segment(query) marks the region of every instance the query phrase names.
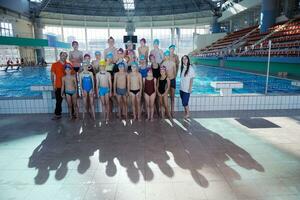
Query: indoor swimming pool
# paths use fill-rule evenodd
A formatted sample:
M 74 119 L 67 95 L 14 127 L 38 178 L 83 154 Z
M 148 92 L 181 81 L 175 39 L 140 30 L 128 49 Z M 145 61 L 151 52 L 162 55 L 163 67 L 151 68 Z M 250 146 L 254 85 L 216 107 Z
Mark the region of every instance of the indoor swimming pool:
M 193 89 L 193 94 L 200 95 L 218 94 L 219 92 L 210 86 L 211 81 L 236 81 L 243 82 L 245 88 L 239 89 L 234 89 L 233 94 L 252 94 L 256 93 L 261 94 L 265 93 L 266 76 L 250 73 L 232 70 L 200 65 L 194 66 L 197 75 L 194 80 Z M 0 72 L 0 97 L 37 97 L 43 94 L 40 92 L 35 92 L 30 90 L 30 86 L 35 85 L 51 85 L 50 74 L 50 67 L 26 67 L 19 70 L 9 70 L 6 72 L 1 69 Z M 300 93 L 300 87 L 291 86 L 291 80 L 283 79 L 274 77 L 270 77 L 268 91 L 269 94 L 289 94 Z M 177 88 L 176 93 L 179 94 L 180 82 L 180 78 L 177 76 Z

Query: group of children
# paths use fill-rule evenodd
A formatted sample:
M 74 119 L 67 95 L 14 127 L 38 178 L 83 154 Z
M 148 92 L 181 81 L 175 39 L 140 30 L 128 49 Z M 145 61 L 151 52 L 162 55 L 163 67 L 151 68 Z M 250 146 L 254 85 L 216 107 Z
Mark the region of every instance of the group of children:
M 83 56 L 82 52 L 78 50 L 78 44 L 75 40 L 72 44 L 73 50 L 69 54 L 69 62 L 64 65 L 65 71 L 65 75 L 62 79 L 62 84 L 61 95 L 67 100 L 70 118 L 78 118 L 79 106 L 77 102 L 77 97 L 82 97 L 84 107 L 83 116 L 85 119 L 85 113 L 89 113 L 92 118 L 95 119 L 95 99 L 100 99 L 105 120 L 106 122 L 111 118 L 114 106 L 118 109 L 117 116 L 121 119 L 128 119 L 128 111 L 130 107 L 133 115 L 133 120 L 137 120 L 141 121 L 143 111 L 147 117 L 147 120 L 154 121 L 154 111 L 163 118 L 166 116 L 171 119 L 174 114 L 174 101 L 176 85 L 176 78 L 179 67 L 179 57 L 174 53 L 175 45 L 171 45 L 165 52 L 159 49 L 159 40 L 154 40 L 154 49 L 149 52 L 149 48 L 145 45 L 146 41 L 144 38 L 140 40 L 141 45 L 138 49 L 138 56 L 136 55 L 131 42 L 128 42 L 126 51 L 114 47 L 114 40 L 111 36 L 108 40 L 109 47 L 104 50 L 104 59 L 101 59 L 102 56 L 100 51 L 95 51 L 95 60 L 91 61 L 91 57 L 88 53 Z M 169 110 L 168 99 L 169 93 L 171 100 L 171 110 Z

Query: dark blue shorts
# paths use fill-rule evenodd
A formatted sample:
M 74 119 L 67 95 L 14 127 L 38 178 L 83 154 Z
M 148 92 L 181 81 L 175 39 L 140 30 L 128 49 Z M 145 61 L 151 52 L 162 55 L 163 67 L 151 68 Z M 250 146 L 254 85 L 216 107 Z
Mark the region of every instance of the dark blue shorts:
M 170 87 L 176 89 L 176 79 L 174 78 L 175 79 L 171 79 L 170 82 Z
M 180 96 L 182 101 L 182 105 L 185 107 L 188 106 L 189 99 L 190 97 L 190 93 L 187 93 L 180 90 Z

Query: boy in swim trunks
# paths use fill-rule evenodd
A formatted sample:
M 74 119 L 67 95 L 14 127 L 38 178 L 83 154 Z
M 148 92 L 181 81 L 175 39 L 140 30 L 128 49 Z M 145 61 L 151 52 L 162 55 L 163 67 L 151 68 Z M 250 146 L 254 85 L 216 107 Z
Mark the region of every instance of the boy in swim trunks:
M 171 107 L 171 114 L 173 118 L 174 116 L 174 104 L 175 98 L 176 80 L 176 66 L 175 62 L 171 61 L 170 58 L 170 51 L 168 50 L 167 49 L 164 53 L 165 59 L 163 63 L 161 65 L 166 67 L 167 78 L 168 77 L 170 81 L 170 89 Z
M 94 98 L 94 82 L 93 73 L 87 70 L 90 64 L 86 62 L 86 64 L 84 61 L 83 66 L 83 70 L 79 75 L 79 80 L 81 91 L 81 95 L 83 98 L 84 106 L 86 109 L 87 110 L 83 111 L 83 119 L 85 116 L 85 111 L 91 114 L 92 117 L 95 121 L 95 117 Z
M 175 45 L 173 44 L 169 46 L 170 56 L 170 60 L 174 62 L 175 62 L 176 70 L 176 77 L 179 69 L 179 65 L 180 63 L 179 58 L 177 54 L 175 54 Z
M 83 52 L 78 50 L 78 48 L 79 46 L 77 41 L 73 41 L 72 43 L 73 51 L 70 51 L 69 54 L 69 59 L 73 66 L 75 72 L 79 72 L 81 64 L 83 60 Z
M 160 49 L 159 48 L 159 41 L 160 40 L 156 39 L 153 42 L 153 46 L 155 48 L 150 51 L 150 54 L 154 55 L 155 59 L 156 59 L 156 63 L 161 64 L 163 60 L 164 56 L 164 54 L 162 50 Z
M 119 71 L 114 76 L 114 93 L 117 97 L 118 105 L 119 109 L 118 110 L 118 116 L 121 120 L 122 116 L 122 112 L 125 116 L 125 119 L 129 118 L 128 117 L 127 112 L 128 114 L 127 107 L 127 87 L 126 89 L 127 83 L 127 74 L 125 70 L 125 64 L 124 62 L 120 62 L 118 65 Z
M 111 98 L 112 92 L 112 86 L 111 77 L 110 73 L 105 70 L 106 66 L 106 64 L 105 60 L 101 60 L 99 64 L 100 64 L 100 70 L 97 74 L 96 76 L 98 93 L 98 98 L 99 96 L 102 104 L 102 111 L 104 114 L 105 121 L 108 122 L 109 120 L 110 114 L 110 110 L 109 105 L 110 107 L 109 100 L 110 96 Z
M 65 71 L 66 75 L 62 78 L 62 87 L 61 94 L 63 98 L 65 97 L 67 101 L 70 118 L 71 119 L 72 119 L 74 115 L 77 119 L 78 117 L 77 96 L 77 84 L 75 76 L 71 74 L 72 70 L 72 66 L 69 64 L 65 64 Z M 72 113 L 74 110 L 74 114 Z
M 131 62 L 132 71 L 127 77 L 127 86 L 128 94 L 130 94 L 132 104 L 133 116 L 133 120 L 139 119 L 137 120 L 141 121 L 141 116 L 140 109 L 141 105 L 140 105 L 142 89 L 142 79 L 141 75 L 138 71 L 138 64 L 137 62 L 133 62 L 132 64 Z

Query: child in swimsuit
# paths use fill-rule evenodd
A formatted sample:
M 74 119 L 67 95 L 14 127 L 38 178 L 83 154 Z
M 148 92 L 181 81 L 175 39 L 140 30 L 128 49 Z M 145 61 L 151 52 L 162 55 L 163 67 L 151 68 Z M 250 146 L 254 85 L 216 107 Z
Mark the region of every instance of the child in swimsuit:
M 116 73 L 114 77 L 114 93 L 117 97 L 118 105 L 119 109 L 118 110 L 118 115 L 121 120 L 122 117 L 122 113 L 125 114 L 125 118 L 127 119 L 127 87 L 126 89 L 127 83 L 127 74 L 125 71 L 125 63 L 123 62 L 121 62 L 118 64 L 119 72 Z
M 73 51 L 70 51 L 69 53 L 69 57 L 70 61 L 72 64 L 76 73 L 77 72 L 81 69 L 80 68 L 81 64 L 83 60 L 83 52 L 78 50 L 78 48 L 79 46 L 77 41 L 73 41 L 72 43 Z
M 139 69 L 140 74 L 141 72 L 142 78 L 146 78 L 147 74 L 148 71 L 146 62 L 144 54 L 143 56 L 142 54 L 139 58 L 139 64 L 140 62 Z
M 167 76 L 170 80 L 170 89 L 171 107 L 171 112 L 172 118 L 174 115 L 174 106 L 175 98 L 176 80 L 176 76 L 177 72 L 176 69 L 176 65 L 174 61 L 170 60 L 170 51 L 168 50 L 167 49 L 164 53 L 165 59 L 162 65 L 166 67 L 166 70 Z
M 66 74 L 62 79 L 62 87 L 61 94 L 63 98 L 65 97 L 67 101 L 70 118 L 71 119 L 72 119 L 74 115 L 77 119 L 78 117 L 77 96 L 77 84 L 75 76 L 71 74 L 72 70 L 72 66 L 69 64 L 65 64 L 65 70 Z M 71 112 L 74 111 L 74 114 Z
M 127 90 L 131 97 L 133 114 L 133 120 L 139 119 L 137 120 L 141 121 L 140 110 L 141 93 L 142 89 L 142 79 L 141 75 L 138 71 L 138 63 L 134 62 L 132 63 L 131 64 L 132 68 L 132 72 L 128 75 L 127 80 L 127 85 L 128 83 Z
M 157 94 L 159 97 L 160 109 L 161 113 L 161 117 L 164 118 L 165 114 L 165 112 L 170 119 L 171 117 L 171 116 L 169 112 L 168 105 L 168 94 L 170 86 L 170 81 L 166 74 L 166 67 L 164 66 L 163 65 L 160 69 L 161 76 L 160 77 L 158 80 L 157 89 Z M 164 107 L 164 111 L 163 109 Z
M 100 98 L 102 105 L 102 111 L 104 114 L 105 121 L 108 122 L 110 113 L 109 110 L 110 110 L 109 105 L 109 97 L 113 96 L 112 95 L 112 86 L 111 77 L 110 73 L 105 70 L 106 66 L 106 62 L 103 60 L 101 60 L 99 64 L 100 64 L 100 70 L 97 74 L 96 77 L 97 83 L 98 95 Z
M 94 99 L 94 82 L 93 73 L 88 71 L 89 64 L 87 63 L 83 63 L 83 70 L 80 74 L 79 76 L 80 84 L 81 91 L 85 108 L 86 108 L 86 112 L 92 111 L 91 112 L 90 114 L 95 121 L 95 116 Z M 83 117 L 84 119 L 85 112 L 84 110 L 83 113 Z
M 144 96 L 146 105 L 147 113 L 147 120 L 153 121 L 154 107 L 155 100 L 156 94 L 156 80 L 153 76 L 153 73 L 151 68 L 148 68 L 147 77 L 143 79 L 144 87 Z

